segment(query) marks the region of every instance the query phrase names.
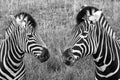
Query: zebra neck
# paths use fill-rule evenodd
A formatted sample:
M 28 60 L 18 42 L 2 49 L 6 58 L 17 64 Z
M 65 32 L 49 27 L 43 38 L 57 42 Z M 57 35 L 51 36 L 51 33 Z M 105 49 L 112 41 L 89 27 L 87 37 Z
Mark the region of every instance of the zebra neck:
M 104 15 L 102 14 L 98 22 L 99 23 L 102 28 L 103 26 L 103 30 L 104 28 L 110 36 L 114 39 L 116 38 L 115 33 L 111 26 L 109 24 Z
M 4 39 L 9 39 L 13 41 L 14 45 L 15 43 L 17 47 L 18 45 L 19 49 L 21 49 L 23 52 L 25 47 L 24 45 L 25 45 L 24 41 L 25 43 L 24 36 L 26 34 L 21 34 L 19 30 L 19 29 L 16 28 L 16 29 L 9 28 L 6 32 L 5 36 L 6 38 Z
M 97 54 L 93 54 L 95 65 L 96 63 L 96 74 L 101 77 L 108 78 L 116 74 L 119 69 L 120 69 L 120 65 L 119 60 L 120 60 L 119 56 L 120 58 L 119 52 L 120 54 L 120 48 L 119 50 L 120 44 L 110 36 L 106 33 L 108 32 L 103 33 L 105 32 L 101 33 L 101 36 L 98 49 L 96 53 Z
M 12 22 L 11 22 L 8 28 L 5 32 L 5 39 L 9 38 L 10 36 L 14 34 L 17 28 L 17 27 L 14 21 Z

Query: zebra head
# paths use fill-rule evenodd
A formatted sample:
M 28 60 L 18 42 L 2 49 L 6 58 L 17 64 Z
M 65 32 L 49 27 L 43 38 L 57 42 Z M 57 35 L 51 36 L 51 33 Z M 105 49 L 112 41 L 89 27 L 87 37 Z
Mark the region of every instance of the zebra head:
M 75 64 L 74 63 L 80 59 L 80 57 L 83 57 L 88 51 L 86 50 L 90 47 L 86 46 L 86 45 L 90 44 L 88 43 L 89 39 L 88 38 L 91 33 L 90 34 L 89 29 L 92 29 L 90 27 L 94 28 L 94 25 L 89 25 L 89 23 L 85 21 L 83 22 L 82 22 L 78 25 L 73 28 L 72 32 L 72 36 L 70 42 L 68 44 L 71 46 L 69 48 L 65 49 L 66 50 L 62 53 L 63 55 L 63 59 L 64 63 L 71 66 Z
M 15 39 L 17 40 L 18 45 L 19 45 L 21 50 L 28 53 L 33 53 L 34 56 L 40 60 L 40 62 L 44 62 L 48 60 L 50 56 L 48 49 L 46 46 L 47 45 L 41 45 L 44 44 L 45 44 L 41 39 L 42 43 L 42 44 L 38 43 L 41 41 L 39 40 L 40 38 L 36 33 L 35 31 L 36 27 L 36 23 L 32 16 L 27 13 L 23 12 L 22 12 L 20 13 L 16 15 L 15 14 L 15 19 L 14 23 L 16 23 L 18 25 L 17 28 Z
M 80 59 L 82 57 L 95 53 L 97 45 L 95 44 L 97 43 L 96 40 L 97 36 L 96 38 L 97 34 L 95 33 L 100 33 L 98 32 L 100 31 L 96 32 L 98 28 L 99 27 L 95 25 L 100 25 L 97 23 L 99 19 L 101 16 L 102 12 L 97 9 L 98 8 L 91 7 L 87 6 L 89 7 L 82 8 L 84 9 L 80 11 L 77 16 L 77 24 L 72 30 L 72 36 L 70 42 L 67 43 L 70 45 L 70 48 L 65 49 L 63 53 L 63 60 L 65 64 L 70 65 L 74 65 L 74 63 Z M 89 10 L 91 11 L 88 11 Z

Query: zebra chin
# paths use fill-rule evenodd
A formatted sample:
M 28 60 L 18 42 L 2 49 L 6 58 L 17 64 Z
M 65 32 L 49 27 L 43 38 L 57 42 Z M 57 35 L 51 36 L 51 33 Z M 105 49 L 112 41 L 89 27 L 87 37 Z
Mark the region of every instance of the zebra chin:
M 44 48 L 43 47 L 43 51 L 41 55 L 36 58 L 42 63 L 47 61 L 50 57 L 50 55 L 48 49 Z

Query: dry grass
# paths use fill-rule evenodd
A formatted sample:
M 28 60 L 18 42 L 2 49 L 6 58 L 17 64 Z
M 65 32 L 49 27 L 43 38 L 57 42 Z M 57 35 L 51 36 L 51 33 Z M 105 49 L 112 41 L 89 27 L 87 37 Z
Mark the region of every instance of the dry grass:
M 68 67 L 63 64 L 61 60 L 61 56 L 60 49 L 64 49 L 65 46 L 69 37 L 69 31 L 70 33 L 72 27 L 74 27 L 75 23 L 75 18 L 77 13 L 79 12 L 80 8 L 83 4 L 92 5 L 93 5 L 104 10 L 106 17 L 110 24 L 117 33 L 118 31 L 118 35 L 119 35 L 119 31 L 120 11 L 120 1 L 114 0 L 69 0 L 0 0 L 0 31 L 1 35 L 5 32 L 2 30 L 6 27 L 4 26 L 3 26 L 7 20 L 7 18 L 6 17 L 11 14 L 16 14 L 22 11 L 28 12 L 30 14 L 34 17 L 38 25 L 37 26 L 37 31 L 41 36 L 44 41 L 48 47 L 50 52 L 51 57 L 47 62 L 43 63 L 41 63 L 36 59 L 32 56 L 28 54 L 26 54 L 24 59 L 26 66 L 26 75 L 25 80 L 93 80 L 94 76 L 94 64 L 91 57 L 89 56 L 79 60 L 79 61 L 76 65 L 72 67 Z

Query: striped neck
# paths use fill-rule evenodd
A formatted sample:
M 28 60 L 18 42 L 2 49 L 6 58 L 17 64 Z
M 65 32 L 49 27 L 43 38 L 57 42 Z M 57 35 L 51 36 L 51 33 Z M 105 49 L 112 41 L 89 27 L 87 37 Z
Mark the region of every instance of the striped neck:
M 15 34 L 16 29 L 17 31 L 18 25 L 14 19 L 12 22 L 11 20 L 9 27 L 6 29 L 5 34 L 5 39 L 9 38 L 14 32 Z
M 12 21 L 11 22 L 8 28 L 5 33 L 5 40 L 8 39 L 14 40 L 14 41 L 17 45 L 18 46 L 19 46 L 21 50 L 25 51 L 25 40 L 26 34 L 21 32 L 20 25 L 19 26 L 15 20 L 14 20 Z
M 116 38 L 115 34 L 115 30 L 114 32 L 112 28 L 108 23 L 108 22 L 103 14 L 101 14 L 101 15 L 98 22 L 100 23 L 101 27 L 103 27 L 103 29 L 105 29 L 109 35 L 110 36 L 114 39 Z

